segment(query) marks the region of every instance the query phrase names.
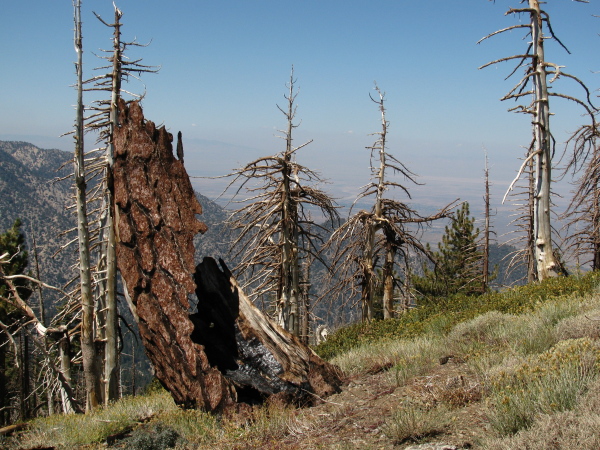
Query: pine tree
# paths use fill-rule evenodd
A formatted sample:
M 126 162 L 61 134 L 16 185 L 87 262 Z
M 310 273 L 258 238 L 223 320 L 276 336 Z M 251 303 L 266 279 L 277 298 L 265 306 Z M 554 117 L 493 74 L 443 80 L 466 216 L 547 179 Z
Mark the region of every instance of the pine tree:
M 438 245 L 438 251 L 433 254 L 436 266 L 432 269 L 424 267 L 424 276 L 413 276 L 413 284 L 419 295 L 426 298 L 447 296 L 458 293 L 473 295 L 481 292 L 481 265 L 483 257 L 481 250 L 476 246 L 480 230 L 474 226 L 475 219 L 470 216 L 469 204 L 465 202 L 452 218 L 450 224 L 445 227 L 445 233 Z
M 0 420 L 0 425 L 8 424 L 14 417 L 10 413 L 16 406 L 14 402 L 15 396 L 19 396 L 19 384 L 21 383 L 19 369 L 22 370 L 23 362 L 17 352 L 10 354 L 13 347 L 10 343 L 12 336 L 19 328 L 22 314 L 8 303 L 2 300 L 10 292 L 9 287 L 4 281 L 0 280 Z M 12 228 L 0 235 L 0 256 L 3 262 L 0 268 L 0 275 L 13 275 L 23 273 L 28 265 L 28 254 L 25 248 L 25 237 L 21 231 L 21 221 L 17 219 Z M 14 284 L 21 297 L 26 300 L 31 295 L 31 290 L 27 281 L 17 279 Z M 21 392 L 20 396 L 22 401 L 25 393 Z M 15 364 L 15 360 L 19 360 L 19 364 Z

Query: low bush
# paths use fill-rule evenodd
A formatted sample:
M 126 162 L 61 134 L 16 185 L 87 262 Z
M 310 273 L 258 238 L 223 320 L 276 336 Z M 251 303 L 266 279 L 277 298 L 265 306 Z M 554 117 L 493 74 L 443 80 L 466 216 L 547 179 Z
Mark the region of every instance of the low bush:
M 580 276 L 560 277 L 548 279 L 541 283 L 533 283 L 528 285 L 515 287 L 501 292 L 491 292 L 477 296 L 456 295 L 427 302 L 402 314 L 397 319 L 377 320 L 370 322 L 358 323 L 342 328 L 331 334 L 326 341 L 315 347 L 315 352 L 325 359 L 330 359 L 351 349 L 370 342 L 403 338 L 412 338 L 428 332 L 446 333 L 456 324 L 492 311 L 513 315 L 517 315 L 535 310 L 543 306 L 547 301 L 576 296 L 585 296 L 595 292 L 600 281 L 600 273 L 590 272 Z M 547 319 L 550 323 L 559 321 L 565 312 L 563 308 L 557 307 L 556 312 L 548 311 Z
M 572 409 L 581 395 L 586 392 L 589 386 L 600 375 L 600 347 L 593 341 L 588 338 L 562 341 L 548 351 L 527 358 L 522 362 L 511 367 L 497 368 L 489 380 L 490 402 L 489 418 L 492 428 L 501 435 L 509 435 L 530 427 L 538 416 Z
M 448 412 L 445 408 L 440 406 L 429 408 L 423 405 L 412 403 L 407 401 L 398 409 L 393 414 L 391 419 L 387 421 L 383 429 L 384 433 L 398 444 L 408 441 L 418 442 L 424 438 L 436 435 L 442 433 L 450 421 Z

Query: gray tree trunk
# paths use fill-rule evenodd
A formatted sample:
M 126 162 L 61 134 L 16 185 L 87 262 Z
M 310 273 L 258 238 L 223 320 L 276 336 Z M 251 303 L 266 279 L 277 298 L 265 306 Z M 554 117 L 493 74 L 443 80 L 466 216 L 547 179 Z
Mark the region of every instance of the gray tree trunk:
M 529 0 L 529 6 L 531 10 L 531 32 L 534 58 L 532 63 L 533 75 L 535 113 L 533 117 L 533 128 L 535 139 L 535 181 L 534 204 L 534 225 L 535 257 L 538 279 L 541 281 L 549 277 L 557 275 L 557 264 L 553 253 L 550 215 L 551 153 L 551 137 L 549 119 L 550 115 L 543 41 L 544 37 L 542 31 L 542 17 L 538 0 Z
M 81 334 L 81 342 L 86 398 L 86 411 L 90 411 L 97 407 L 102 396 L 100 386 L 100 372 L 97 366 L 97 354 L 94 343 L 94 304 L 92 294 L 88 222 L 87 217 L 86 186 L 84 162 L 84 124 L 82 60 L 83 54 L 81 24 L 81 0 L 74 0 L 75 38 L 75 48 L 77 55 L 77 98 L 75 132 L 74 176 L 75 180 L 78 239 L 79 247 L 80 289 L 82 311 Z

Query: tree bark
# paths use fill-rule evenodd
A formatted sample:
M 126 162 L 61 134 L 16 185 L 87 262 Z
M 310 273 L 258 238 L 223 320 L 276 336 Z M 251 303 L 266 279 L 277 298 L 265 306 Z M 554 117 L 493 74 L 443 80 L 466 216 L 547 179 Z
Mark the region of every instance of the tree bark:
M 396 251 L 395 250 L 395 246 L 388 241 L 386 251 L 386 259 L 382 269 L 383 285 L 383 297 L 382 301 L 383 305 L 383 315 L 384 319 L 389 319 L 394 317 L 394 289 L 395 285 L 394 268 Z
M 148 356 L 154 366 L 156 378 L 169 390 L 178 405 L 218 411 L 231 407 L 238 401 L 255 402 L 276 394 L 292 399 L 304 400 L 308 397 L 322 396 L 337 390 L 341 381 L 334 367 L 322 361 L 307 347 L 268 319 L 252 305 L 223 264 L 223 272 L 208 258 L 195 269 L 193 239 L 195 233 L 206 231 L 206 226 L 194 217 L 203 211 L 196 198 L 183 164 L 173 156 L 172 136 L 163 127 L 156 129 L 153 123 L 144 119 L 140 106 L 134 101 L 128 106 L 119 100 L 120 127 L 115 133 L 114 196 L 117 225 L 117 262 L 137 312 L 140 332 Z M 195 292 L 198 299 L 198 313 L 189 316 L 190 305 L 187 296 Z
M 106 291 L 105 336 L 106 340 L 104 364 L 104 398 L 106 403 L 119 397 L 119 387 L 120 381 L 119 373 L 117 300 L 116 291 L 117 281 L 116 244 L 114 216 L 112 194 L 113 190 L 112 181 L 112 166 L 114 162 L 114 146 L 113 139 L 114 131 L 118 126 L 118 101 L 120 97 L 122 73 L 121 64 L 122 59 L 121 48 L 120 19 L 122 15 L 121 11 L 115 5 L 115 15 L 113 45 L 113 64 L 109 130 L 106 154 L 107 164 L 105 179 L 106 224 L 104 228 L 106 235 L 104 246 L 104 250 L 106 261 Z
M 81 7 L 81 0 L 76 0 L 74 4 L 75 36 L 75 48 L 77 55 L 77 103 L 76 110 L 74 172 L 76 195 L 77 221 L 79 252 L 80 290 L 82 311 L 81 334 L 81 344 L 86 395 L 86 412 L 97 407 L 102 396 L 100 384 L 100 372 L 97 366 L 97 354 L 94 343 L 94 303 L 92 297 L 88 222 L 86 207 L 86 185 L 84 163 L 84 124 L 82 61 L 83 54 L 80 11 Z

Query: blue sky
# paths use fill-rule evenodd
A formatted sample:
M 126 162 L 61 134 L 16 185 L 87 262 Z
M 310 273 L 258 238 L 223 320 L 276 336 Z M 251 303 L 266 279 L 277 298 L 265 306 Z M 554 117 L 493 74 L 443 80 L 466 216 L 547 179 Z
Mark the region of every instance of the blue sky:
M 369 176 L 367 147 L 374 139 L 368 134 L 379 131 L 378 109 L 369 99 L 375 80 L 387 96 L 390 151 L 416 173 L 425 184 L 411 190 L 418 206 L 433 207 L 458 196 L 470 202 L 475 213 L 483 193 L 484 147 L 489 155 L 495 207 L 500 208 L 501 198 L 520 164 L 519 159 L 530 138 L 529 118 L 506 111 L 513 105 L 498 101 L 518 79 L 503 80 L 513 67 L 508 63 L 478 71 L 478 67 L 488 61 L 526 51 L 524 33 L 516 31 L 476 44 L 485 34 L 518 23 L 518 17 L 504 16 L 509 7 L 519 7 L 518 0 L 478 0 L 411 2 L 400 0 L 341 1 L 335 0 L 252 0 L 190 1 L 120 0 L 116 4 L 123 12 L 123 38 L 151 45 L 131 51 L 132 58 L 143 57 L 146 64 L 161 65 L 160 73 L 143 77 L 146 93 L 143 104 L 146 117 L 176 132 L 182 130 L 189 173 L 195 176 L 220 175 L 257 157 L 282 150 L 282 141 L 273 136 L 286 124 L 275 104 L 284 105 L 285 86 L 293 63 L 299 89 L 297 143 L 315 139 L 298 154 L 298 162 L 318 171 L 332 183 L 326 188 L 343 203 L 351 201 Z M 56 137 L 72 128 L 74 95 L 73 5 L 68 1 L 31 0 L 27 2 L 4 2 L 0 42 L 0 139 L 25 139 L 43 147 L 72 148 L 71 139 Z M 554 30 L 573 54 L 569 55 L 555 44 L 547 43 L 547 60 L 566 66 L 564 70 L 583 79 L 593 91 L 600 87 L 600 57 L 600 18 L 600 5 L 592 0 L 588 5 L 568 0 L 549 0 L 546 8 L 551 16 Z M 84 66 L 86 76 L 94 76 L 93 68 L 101 64 L 92 54 L 110 46 L 110 31 L 92 15 L 93 10 L 109 21 L 113 18 L 112 0 L 83 0 Z M 552 124 L 559 143 L 583 120 L 578 109 L 557 100 L 550 105 L 555 113 Z M 194 179 L 201 192 L 214 197 L 219 189 L 218 182 Z M 577 95 L 570 82 L 561 81 L 554 89 Z M 134 81 L 127 88 L 140 93 L 144 86 Z M 569 192 L 565 181 L 558 189 Z

